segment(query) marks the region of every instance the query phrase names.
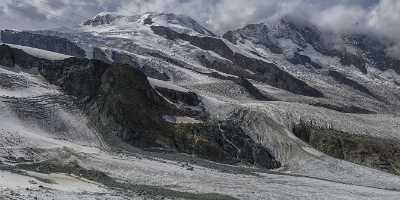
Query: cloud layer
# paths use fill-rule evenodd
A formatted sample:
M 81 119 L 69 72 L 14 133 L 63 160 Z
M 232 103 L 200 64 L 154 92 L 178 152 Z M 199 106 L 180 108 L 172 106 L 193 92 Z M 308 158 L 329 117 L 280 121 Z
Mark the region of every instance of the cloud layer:
M 222 33 L 228 30 L 239 28 L 247 24 L 262 22 L 269 19 L 274 19 L 284 15 L 292 15 L 309 21 L 325 29 L 341 32 L 367 32 L 392 39 L 394 41 L 400 41 L 400 1 L 396 0 L 280 0 L 84 0 L 0 0 L 0 28 L 31 29 L 38 29 L 63 26 L 70 26 L 77 25 L 84 20 L 102 11 L 111 11 L 131 15 L 150 11 L 161 12 L 171 12 L 191 16 L 210 29 L 218 33 Z

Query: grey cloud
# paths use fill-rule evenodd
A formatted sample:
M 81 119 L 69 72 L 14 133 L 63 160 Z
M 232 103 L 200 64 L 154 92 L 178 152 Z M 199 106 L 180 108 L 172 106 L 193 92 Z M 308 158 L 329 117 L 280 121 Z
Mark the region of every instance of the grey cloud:
M 6 9 L 2 6 L 0 6 L 0 16 L 5 15 L 5 11 L 3 10 Z
M 289 15 L 309 21 L 322 28 L 339 32 L 367 32 L 396 41 L 400 41 L 400 1 L 396 0 L 275 0 L 16 0 L 0 0 L 0 6 L 4 7 L 3 12 L 7 19 L 0 23 L 0 27 L 11 27 L 16 26 L 26 29 L 48 28 L 59 26 L 70 26 L 77 25 L 86 19 L 102 11 L 113 11 L 128 15 L 132 15 L 150 11 L 161 12 L 169 12 L 191 16 L 215 32 L 222 33 L 228 30 L 239 28 L 250 23 L 257 23 L 277 19 L 282 16 Z M 31 22 L 27 23 L 28 18 Z
M 126 0 L 49 0 L 0 0 L 0 7 L 4 7 L 4 12 L 3 17 L 0 23 L 0 28 L 19 29 L 38 29 L 53 28 L 63 26 L 75 26 L 84 20 L 102 11 L 106 10 L 115 11 L 117 6 L 121 5 L 121 2 Z
M 239 28 L 250 23 L 256 23 L 269 21 L 278 19 L 283 16 L 289 15 L 295 18 L 310 22 L 325 30 L 341 33 L 366 33 L 391 40 L 394 45 L 388 49 L 388 53 L 395 55 L 400 55 L 400 0 L 291 0 L 205 0 L 201 1 L 197 0 L 131 0 L 119 7 L 118 11 L 124 14 L 140 13 L 149 11 L 170 12 L 192 16 L 210 29 L 218 33 L 223 33 L 228 30 Z
M 132 0 L 120 7 L 119 11 L 125 14 L 132 13 L 140 13 L 149 11 L 170 12 L 192 16 L 197 20 L 208 26 L 208 28 L 218 32 L 222 32 L 230 29 L 237 28 L 246 24 L 258 22 L 274 15 L 281 9 L 293 7 L 292 5 L 298 4 L 299 0 L 250 0 L 205 0 L 201 1 L 197 0 L 150 0 L 146 1 L 136 0 Z
M 52 8 L 55 9 L 60 9 L 66 6 L 66 2 L 65 4 L 64 0 L 47 0 L 46 3 L 48 5 Z
M 8 8 L 11 12 L 20 16 L 22 16 L 30 20 L 37 21 L 43 21 L 47 19 L 47 15 L 44 13 L 43 13 L 36 7 L 29 2 L 23 1 L 13 1 L 7 5 Z

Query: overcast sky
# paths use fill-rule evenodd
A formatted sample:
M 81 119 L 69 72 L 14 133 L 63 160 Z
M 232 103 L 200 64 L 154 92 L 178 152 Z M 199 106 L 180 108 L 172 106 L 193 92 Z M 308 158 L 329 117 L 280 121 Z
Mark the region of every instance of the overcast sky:
M 172 12 L 191 16 L 210 29 L 219 33 L 251 23 L 261 22 L 267 19 L 274 19 L 284 15 L 293 15 L 297 17 L 306 19 L 323 28 L 339 31 L 368 31 L 400 41 L 400 0 L 0 0 L 0 28 L 19 29 L 39 29 L 63 26 L 79 25 L 82 21 L 103 11 L 119 12 L 128 15 L 132 15 L 148 11 L 167 12 Z

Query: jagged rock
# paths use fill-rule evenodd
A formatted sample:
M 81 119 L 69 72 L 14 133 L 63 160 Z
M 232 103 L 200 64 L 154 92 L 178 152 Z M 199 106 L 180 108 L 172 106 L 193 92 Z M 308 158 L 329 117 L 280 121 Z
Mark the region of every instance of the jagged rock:
M 103 25 L 110 24 L 117 19 L 123 17 L 118 15 L 107 13 L 103 14 L 100 14 L 96 16 L 92 19 L 90 19 L 84 22 L 83 25 L 87 26 L 89 25 L 94 26 L 98 26 Z
M 2 65 L 8 67 L 14 67 L 15 63 L 15 61 L 13 51 L 10 47 L 5 45 L 1 45 L 0 48 L 0 56 L 1 54 L 0 61 L 0 65 Z
M 135 60 L 137 59 L 132 56 L 121 52 L 117 52 L 112 50 L 108 50 L 110 55 L 108 56 L 102 49 L 98 48 L 94 48 L 93 51 L 93 59 L 101 60 L 102 61 L 110 64 L 114 63 L 115 64 L 126 64 L 135 67 L 144 73 L 149 77 L 165 81 L 169 81 L 170 79 L 167 74 L 164 73 L 159 71 L 153 67 L 146 64 L 142 66 L 140 66 Z
M 296 52 L 293 57 L 294 58 L 290 58 L 287 60 L 293 64 L 298 65 L 303 65 L 307 67 L 310 66 L 317 69 L 322 69 L 322 67 L 317 63 L 312 61 L 310 57 L 303 55 L 302 55 L 297 52 Z
M 280 165 L 269 152 L 268 149 L 256 143 L 242 131 L 240 127 L 229 121 L 215 123 L 211 121 L 203 124 L 172 124 L 164 120 L 162 116 L 183 114 L 185 113 L 169 103 L 152 87 L 143 73 L 133 67 L 126 65 L 112 65 L 100 61 L 77 58 L 55 61 L 49 61 L 28 56 L 27 54 L 3 45 L 0 51 L 4 50 L 12 58 L 16 58 L 10 63 L 23 63 L 29 66 L 28 61 L 42 64 L 38 68 L 39 73 L 51 83 L 60 86 L 65 93 L 77 97 L 78 102 L 86 112 L 93 126 L 105 135 L 106 138 L 119 136 L 123 141 L 138 147 L 147 148 L 159 147 L 197 155 L 203 158 L 226 163 L 232 163 L 241 162 L 267 168 L 276 168 Z M 197 96 L 193 96 L 189 103 L 194 105 L 199 103 Z M 15 53 L 19 53 L 22 57 L 15 57 Z
M 367 136 L 361 136 L 353 135 L 332 129 L 325 129 L 316 127 L 309 123 L 303 122 L 296 126 L 295 126 L 293 131 L 295 135 L 318 150 L 327 154 L 333 157 L 369 167 L 381 170 L 398 175 L 400 175 L 400 143 L 394 140 L 375 138 Z
M 274 42 L 269 38 L 268 34 L 270 31 L 268 27 L 266 25 L 262 24 L 250 24 L 241 29 L 234 31 L 229 31 L 223 35 L 223 39 L 224 38 L 231 42 L 235 44 L 239 41 L 245 39 L 247 39 L 251 41 L 255 44 L 257 45 L 261 45 L 269 49 L 272 53 L 281 54 L 283 53 L 283 51 L 281 47 L 280 47 Z
M 27 69 L 38 68 L 49 62 L 48 60 L 37 58 L 26 53 L 23 50 L 12 48 L 6 45 L 0 45 L 0 55 L 2 55 L 0 58 L 0 65 L 11 68 L 13 68 L 17 65 L 22 68 Z
M 31 47 L 50 51 L 77 57 L 85 57 L 86 55 L 85 51 L 79 47 L 74 43 L 66 39 L 55 36 L 46 36 L 38 34 L 34 34 L 29 32 L 19 32 L 7 30 L 3 30 L 1 33 L 1 40 L 5 43 L 13 44 Z
M 400 60 L 393 57 L 388 54 L 387 50 L 389 45 L 387 44 L 388 42 L 380 40 L 374 37 L 374 36 L 358 34 L 353 34 L 348 39 L 348 43 L 354 44 L 355 46 L 363 51 L 368 59 L 373 61 L 371 65 L 379 69 L 384 70 L 392 69 L 400 75 Z
M 294 93 L 308 96 L 319 97 L 324 96 L 321 92 L 309 86 L 304 82 L 296 78 L 290 74 L 280 69 L 275 65 L 271 63 L 267 63 L 263 61 L 245 56 L 238 53 L 234 53 L 221 39 L 210 37 L 202 37 L 192 36 L 185 34 L 178 33 L 166 27 L 156 26 L 151 26 L 153 32 L 166 38 L 172 40 L 180 39 L 191 42 L 193 45 L 205 50 L 210 50 L 215 52 L 223 57 L 233 61 L 227 65 L 223 63 L 214 63 L 206 66 L 213 67 L 220 71 L 251 79 L 258 80 L 279 88 L 285 89 Z M 246 71 L 246 69 L 251 70 L 257 74 L 252 74 Z M 209 62 L 203 57 L 201 62 L 206 63 Z
M 346 77 L 346 76 L 341 73 L 336 71 L 330 70 L 328 73 L 333 79 L 342 84 L 346 85 L 370 96 L 379 100 L 381 99 L 377 96 L 367 88 L 359 83 Z
M 224 37 L 229 40 L 235 42 L 236 40 L 243 39 L 250 41 L 255 44 L 264 46 L 272 52 L 278 54 L 283 54 L 282 47 L 279 46 L 276 41 L 282 38 L 288 39 L 299 46 L 301 48 L 307 48 L 308 44 L 322 54 L 339 58 L 342 65 L 353 65 L 365 74 L 367 73 L 366 64 L 366 60 L 360 56 L 352 53 L 343 48 L 342 49 L 338 49 L 327 39 L 325 33 L 321 32 L 317 27 L 309 23 L 290 17 L 285 17 L 271 27 L 270 29 L 266 24 L 253 24 L 237 30 L 225 33 Z M 294 58 L 289 58 L 289 61 L 295 64 L 302 63 L 305 58 L 294 55 Z M 319 64 L 314 63 L 312 64 L 317 64 L 313 67 L 319 68 Z
M 305 22 L 297 23 L 292 18 L 286 18 L 281 21 L 285 25 L 290 29 L 285 31 L 292 33 L 295 33 L 295 37 L 291 36 L 290 37 L 291 40 L 297 43 L 304 48 L 306 48 L 306 45 L 309 44 L 315 49 L 323 54 L 330 56 L 335 56 L 341 59 L 340 60 L 341 64 L 346 65 L 353 65 L 359 69 L 359 70 L 365 74 L 367 73 L 366 65 L 366 61 L 361 57 L 349 52 L 345 49 L 339 49 L 335 48 L 335 45 L 331 44 L 332 42 L 326 39 L 324 33 L 320 31 L 317 27 L 311 24 Z
M 161 87 L 157 86 L 159 87 L 156 87 L 157 91 L 158 91 L 164 96 L 176 103 L 182 102 L 190 106 L 198 106 L 201 102 L 199 98 L 196 93 L 190 92 L 185 92 L 173 90 L 168 88 Z
M 60 86 L 69 94 L 78 97 L 84 103 L 88 114 L 96 126 L 108 134 L 113 134 L 136 146 L 150 146 L 159 144 L 157 138 L 165 135 L 162 131 L 166 125 L 162 120 L 162 114 L 173 114 L 178 112 L 161 97 L 157 93 L 148 82 L 146 77 L 143 73 L 136 69 L 127 65 L 111 65 L 100 61 L 83 59 L 73 58 L 57 62 L 52 65 L 41 68 L 40 72 L 48 80 L 52 83 Z
M 255 143 L 252 139 L 243 132 L 241 128 L 232 121 L 227 121 L 218 123 L 179 125 L 175 126 L 176 130 L 175 140 L 177 147 L 180 151 L 193 154 L 216 161 L 232 164 L 239 162 L 265 168 L 271 169 L 280 167 L 280 163 L 272 156 L 268 149 L 259 144 Z
M 99 60 L 104 62 L 110 64 L 114 61 L 108 56 L 107 55 L 102 49 L 96 47 L 94 48 L 93 49 L 93 59 Z M 127 63 L 122 63 L 121 61 L 121 64 L 129 64 Z

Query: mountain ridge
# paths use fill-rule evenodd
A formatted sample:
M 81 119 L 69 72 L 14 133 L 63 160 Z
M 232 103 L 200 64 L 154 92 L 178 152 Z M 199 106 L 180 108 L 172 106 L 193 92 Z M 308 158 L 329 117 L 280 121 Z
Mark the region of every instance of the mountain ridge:
M 20 44 L 0 44 L 0 106 L 4 112 L 0 112 L 0 175 L 10 181 L 18 178 L 28 189 L 9 186 L 0 179 L 0 191 L 4 191 L 7 198 L 28 199 L 46 193 L 48 198 L 119 199 L 261 199 L 268 197 L 279 199 L 355 199 L 397 199 L 400 189 L 399 166 L 400 139 L 399 130 L 400 90 L 397 84 L 396 59 L 386 59 L 385 45 L 373 45 L 381 42 L 360 36 L 324 41 L 331 35 L 305 23 L 300 24 L 286 20 L 275 25 L 251 24 L 220 36 L 214 35 L 198 23 L 178 15 L 150 13 L 132 16 L 116 16 L 112 13 L 101 13 L 85 22 L 75 31 L 60 32 L 51 30 L 15 32 L 10 40 Z M 79 58 L 27 47 L 34 46 L 27 38 L 53 43 L 59 53 L 64 52 L 58 39 L 63 38 L 81 49 L 90 58 Z M 70 186 L 60 191 L 59 180 L 71 180 L 63 185 Z M 54 52 L 54 48 L 39 46 Z

